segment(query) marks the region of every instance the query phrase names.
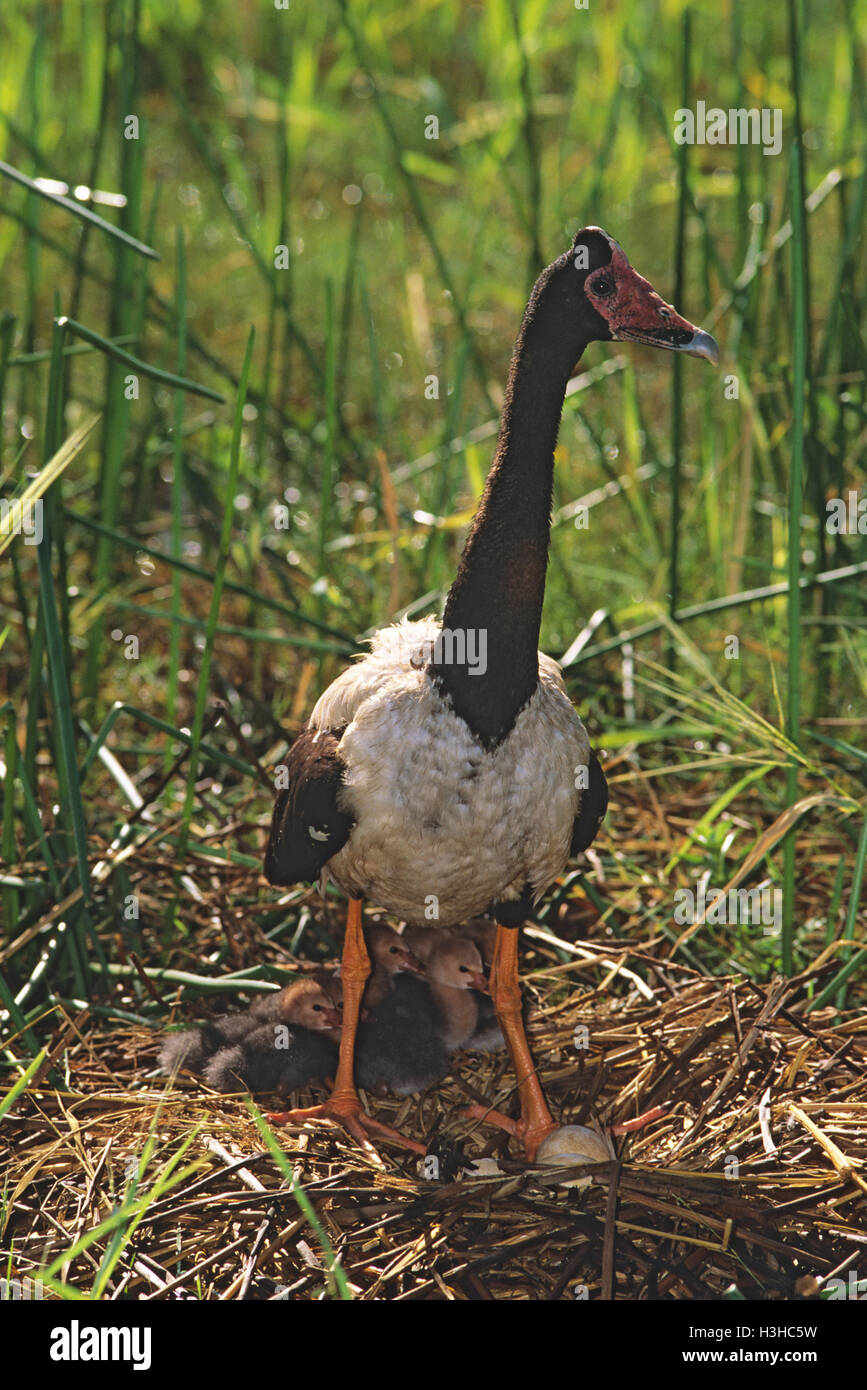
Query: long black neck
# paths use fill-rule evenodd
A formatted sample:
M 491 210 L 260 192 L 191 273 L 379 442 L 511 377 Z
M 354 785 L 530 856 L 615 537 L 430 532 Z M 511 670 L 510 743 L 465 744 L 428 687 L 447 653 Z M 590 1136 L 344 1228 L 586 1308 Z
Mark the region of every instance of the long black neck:
M 431 664 L 438 687 L 450 696 L 455 710 L 487 747 L 494 747 L 506 737 L 538 684 L 538 647 L 549 543 L 555 449 L 567 382 L 590 337 L 579 297 L 580 277 L 575 276 L 568 257 L 562 257 L 541 275 L 528 305 L 512 357 L 496 453 L 443 615 L 444 639 Z M 458 660 L 464 639 L 470 660 Z

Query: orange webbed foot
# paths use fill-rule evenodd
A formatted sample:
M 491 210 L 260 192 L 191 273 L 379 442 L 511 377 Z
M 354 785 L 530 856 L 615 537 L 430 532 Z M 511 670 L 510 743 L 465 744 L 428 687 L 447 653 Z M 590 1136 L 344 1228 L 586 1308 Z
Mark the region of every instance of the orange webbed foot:
M 405 1136 L 395 1129 L 369 1116 L 364 1110 L 356 1094 L 344 1096 L 333 1096 L 327 1101 L 311 1107 L 294 1109 L 267 1114 L 267 1118 L 274 1124 L 304 1124 L 311 1120 L 322 1120 L 343 1126 L 356 1140 L 365 1153 L 379 1166 L 384 1166 L 381 1157 L 369 1139 L 368 1134 L 424 1156 L 426 1150 L 423 1145 Z
M 528 1161 L 533 1164 L 538 1149 L 544 1138 L 559 1127 L 547 1115 L 538 1115 L 536 1124 L 523 1118 L 516 1120 L 496 1110 L 481 1104 L 474 1104 L 463 1108 L 463 1113 L 467 1118 L 474 1119 L 490 1124 L 502 1129 L 522 1144 Z

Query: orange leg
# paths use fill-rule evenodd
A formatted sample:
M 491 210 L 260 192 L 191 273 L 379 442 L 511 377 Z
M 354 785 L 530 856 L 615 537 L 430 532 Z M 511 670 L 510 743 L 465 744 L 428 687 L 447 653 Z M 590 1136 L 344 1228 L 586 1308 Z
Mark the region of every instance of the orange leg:
M 368 1154 L 379 1159 L 364 1130 L 421 1154 L 426 1152 L 424 1146 L 408 1139 L 392 1128 L 373 1119 L 363 1109 L 354 1084 L 354 1049 L 362 997 L 371 968 L 362 930 L 362 900 L 350 899 L 341 968 L 341 978 L 343 993 L 343 1019 L 338 1066 L 333 1088 L 329 1100 L 320 1105 L 271 1114 L 268 1118 L 276 1123 L 299 1122 L 317 1118 L 339 1121 L 356 1138 Z
M 557 1129 L 544 1096 L 523 1027 L 522 1005 L 518 975 L 518 929 L 505 928 L 498 923 L 490 979 L 490 990 L 498 1020 L 507 1044 L 517 1079 L 521 1110 L 520 1120 L 515 1121 L 495 1111 L 476 1106 L 470 1107 L 468 1112 L 475 1118 L 483 1118 L 515 1135 L 522 1141 L 529 1161 L 533 1161 L 540 1143 L 546 1135 Z
M 619 1136 L 634 1132 L 666 1114 L 668 1107 L 667 1103 L 653 1108 L 630 1120 L 614 1124 L 610 1128 L 611 1136 Z

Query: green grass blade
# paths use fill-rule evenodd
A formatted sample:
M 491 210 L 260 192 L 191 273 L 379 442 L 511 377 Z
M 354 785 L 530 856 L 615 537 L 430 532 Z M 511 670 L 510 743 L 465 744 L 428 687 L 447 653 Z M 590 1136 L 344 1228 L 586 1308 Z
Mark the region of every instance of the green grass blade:
M 170 553 L 172 560 L 179 561 L 181 557 L 183 524 L 184 466 L 183 433 L 184 407 L 184 393 L 179 388 L 175 393 L 174 403 L 171 505 Z M 166 717 L 168 722 L 174 722 L 177 704 L 181 643 L 181 626 L 176 620 L 181 612 L 181 571 L 176 563 L 172 569 L 171 611 L 173 620 L 170 628 L 168 669 L 166 689 Z M 177 279 L 176 298 L 177 342 L 177 374 L 183 379 L 186 368 L 186 262 L 183 230 L 179 227 L 176 234 Z M 167 769 L 171 761 L 171 750 L 167 744 L 164 767 Z
M 679 604 L 679 588 L 681 537 L 683 514 L 681 482 L 682 478 L 682 452 L 684 425 L 683 402 L 683 363 L 680 354 L 675 353 L 672 374 L 671 433 L 672 439 L 672 456 L 669 549 L 669 615 L 673 620 Z M 678 192 L 675 249 L 674 304 L 679 307 L 683 302 L 686 217 L 689 196 L 688 185 L 688 145 L 685 141 L 678 147 L 677 158 Z M 691 13 L 687 7 L 682 16 L 681 108 L 690 108 L 691 70 Z M 668 647 L 668 665 L 673 669 L 676 657 L 675 641 L 670 641 Z
M 294 1176 L 290 1162 L 277 1141 L 275 1136 L 252 1100 L 248 1100 L 247 1106 L 272 1157 L 289 1184 L 289 1188 L 301 1211 L 315 1233 L 327 1262 L 326 1279 L 332 1294 L 341 1300 L 355 1301 L 346 1276 L 334 1252 L 333 1247 L 312 1203 Z
M 805 227 L 804 206 L 801 196 L 801 150 L 797 142 L 792 147 L 791 180 L 792 252 L 792 355 L 793 414 L 788 512 L 788 588 L 787 592 L 788 666 L 786 733 L 791 744 L 797 747 L 800 743 L 801 671 L 801 519 L 803 495 L 805 395 L 807 363 L 807 338 L 805 268 Z M 781 948 L 783 973 L 791 975 L 794 970 L 794 936 L 796 913 L 796 843 L 794 829 L 786 839 L 783 849 L 783 914 Z M 798 800 L 798 763 L 793 757 L 789 762 L 786 784 L 787 804 L 792 805 Z M 791 4 L 792 23 L 796 24 L 795 7 Z
M 188 778 L 183 806 L 180 839 L 180 858 L 186 844 L 194 803 L 200 751 L 208 692 L 211 663 L 233 524 L 237 483 L 240 466 L 243 414 L 256 330 L 250 328 L 235 407 L 231 448 L 222 526 L 211 601 L 207 623 L 205 645 L 202 656 L 197 689 L 194 718 L 191 733 L 191 752 Z
M 207 570 L 187 560 L 149 546 L 137 537 L 105 525 L 65 506 L 62 513 L 79 525 L 119 545 L 163 563 L 173 569 L 210 583 L 214 576 Z M 323 622 L 284 601 L 256 591 L 248 585 L 226 578 L 224 586 L 226 590 L 256 601 L 260 605 L 282 616 L 309 626 L 335 639 L 338 645 L 328 648 L 335 651 L 345 651 L 349 656 L 355 652 L 355 638 L 351 633 Z
M 13 1107 L 21 1096 L 26 1090 L 31 1079 L 39 1069 L 47 1054 L 47 1049 L 41 1049 L 24 1071 L 13 1084 L 10 1089 L 0 1102 L 0 1122 Z
M 78 774 L 69 680 L 64 663 L 64 648 L 57 609 L 51 563 L 51 535 L 46 525 L 46 531 L 37 549 L 40 586 L 41 609 L 44 623 L 53 705 L 53 714 L 60 755 L 58 773 L 66 813 L 71 819 L 74 839 L 78 879 L 86 903 L 90 897 L 90 882 L 86 822 Z M 56 325 L 54 337 L 55 348 L 48 397 L 46 439 L 49 446 L 53 440 L 59 413 L 59 394 L 62 382 L 61 329 Z
M 60 206 L 81 220 L 95 227 L 136 253 L 152 260 L 159 260 L 160 256 L 156 250 L 112 225 L 83 204 L 46 190 L 37 182 L 0 159 L 0 173 L 56 206 Z
M 103 352 L 106 356 L 130 368 L 134 373 L 142 375 L 165 385 L 209 399 L 218 403 L 225 403 L 225 397 L 213 389 L 153 366 L 134 356 L 118 346 L 117 341 L 104 337 L 75 320 L 64 316 L 59 321 L 59 326 L 72 332 Z

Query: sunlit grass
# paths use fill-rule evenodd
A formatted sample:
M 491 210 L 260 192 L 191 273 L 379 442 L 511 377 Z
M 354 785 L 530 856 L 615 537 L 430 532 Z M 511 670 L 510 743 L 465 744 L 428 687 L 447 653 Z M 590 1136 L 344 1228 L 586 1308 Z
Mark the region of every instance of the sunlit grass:
M 12 538 L 0 577 L 0 711 L 3 715 L 1 996 L 21 1048 L 38 1052 L 45 1002 L 69 998 L 159 1021 L 128 952 L 186 989 L 243 978 L 250 944 L 326 955 L 336 944 L 300 891 L 276 906 L 255 882 L 269 806 L 266 771 L 362 635 L 401 611 L 429 612 L 440 604 L 489 461 L 511 344 L 534 272 L 585 222 L 604 224 L 665 297 L 722 341 L 722 371 L 629 346 L 592 347 L 561 427 L 543 646 L 570 655 L 566 678 L 598 744 L 615 763 L 614 804 L 599 850 L 613 888 L 570 876 L 545 912 L 585 892 L 614 931 L 675 945 L 678 933 L 641 899 L 643 883 L 667 892 L 706 873 L 718 889 L 747 866 L 786 890 L 783 941 L 694 934 L 678 948 L 697 969 L 795 970 L 839 937 L 838 969 L 819 997 L 843 1009 L 863 994 L 862 953 L 866 538 L 827 531 L 824 500 L 862 486 L 866 355 L 861 313 L 867 168 L 858 99 L 858 6 L 838 6 L 831 61 L 825 24 L 798 30 L 796 9 L 762 16 L 738 0 L 725 12 L 626 5 L 592 14 L 544 2 L 405 8 L 336 3 L 256 15 L 218 5 L 205 31 L 185 3 L 132 7 L 118 6 L 107 28 L 73 4 L 19 6 L 6 22 L 0 94 L 0 496 L 43 496 L 47 539 L 38 548 Z M 714 104 L 781 107 L 785 152 L 674 144 L 673 112 L 686 93 Z M 670 845 L 622 847 L 617 795 L 655 796 L 674 825 Z M 123 195 L 123 210 L 45 195 L 39 177 Z M 139 139 L 123 134 L 130 113 L 139 115 Z M 583 499 L 590 524 L 573 525 Z

